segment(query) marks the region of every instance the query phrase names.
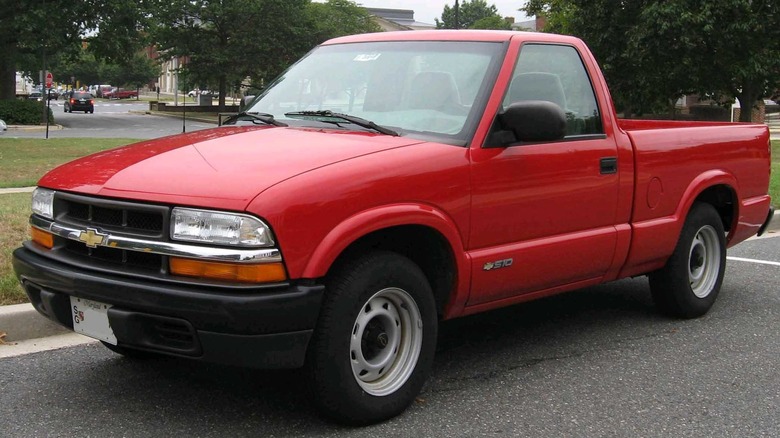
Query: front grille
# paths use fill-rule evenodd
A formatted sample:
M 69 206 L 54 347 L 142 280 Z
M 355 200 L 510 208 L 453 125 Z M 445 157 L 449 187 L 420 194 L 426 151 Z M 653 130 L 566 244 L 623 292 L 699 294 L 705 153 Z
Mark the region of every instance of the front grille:
M 55 207 L 58 222 L 80 226 L 93 227 L 129 235 L 137 235 L 145 237 L 163 237 L 165 233 L 165 224 L 169 209 L 165 207 L 109 201 L 101 199 L 67 195 L 62 196 L 58 195 Z
M 169 207 L 134 203 L 74 195 L 60 192 L 55 197 L 54 210 L 56 222 L 78 228 L 94 228 L 101 232 L 133 238 L 164 241 L 168 240 Z M 154 274 L 167 272 L 167 261 L 164 256 L 143 252 L 123 250 L 103 246 L 90 248 L 82 242 L 62 238 L 58 251 L 59 255 L 81 264 L 88 264 L 96 267 Z
M 106 247 L 99 247 L 93 248 L 87 247 L 84 243 L 71 240 L 65 240 L 63 249 L 68 252 L 70 256 L 78 258 L 81 262 L 86 262 L 99 263 L 103 265 L 112 265 L 115 267 L 124 267 L 146 271 L 150 273 L 158 273 L 164 271 L 164 256 L 148 253 L 115 249 Z

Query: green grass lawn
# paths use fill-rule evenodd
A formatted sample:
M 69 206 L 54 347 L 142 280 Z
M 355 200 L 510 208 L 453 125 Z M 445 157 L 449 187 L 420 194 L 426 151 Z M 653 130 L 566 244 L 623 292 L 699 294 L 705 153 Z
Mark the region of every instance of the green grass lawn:
M 772 203 L 776 208 L 780 208 L 780 141 L 772 141 L 772 170 L 770 182 L 770 188 L 769 192 L 772 198 Z
M 85 138 L 47 139 L 20 138 L 16 139 L 6 138 L 0 138 L 0 188 L 33 186 L 43 174 L 59 165 L 92 153 L 128 144 L 139 140 L 129 139 L 103 139 Z
M 128 144 L 137 141 L 132 139 L 20 139 L 0 138 L 0 188 L 33 186 L 43 174 L 61 164 L 92 153 Z M 11 269 L 11 252 L 28 238 L 28 220 L 30 213 L 31 193 L 0 194 L 0 305 L 14 304 L 28 301 Z
M 23 193 L 19 194 L 0 194 L 0 305 L 14 304 L 26 302 L 27 298 L 13 272 L 11 265 L 11 254 L 13 250 L 21 245 L 24 240 L 29 239 L 28 228 L 28 218 L 30 214 L 30 207 L 31 193 Z

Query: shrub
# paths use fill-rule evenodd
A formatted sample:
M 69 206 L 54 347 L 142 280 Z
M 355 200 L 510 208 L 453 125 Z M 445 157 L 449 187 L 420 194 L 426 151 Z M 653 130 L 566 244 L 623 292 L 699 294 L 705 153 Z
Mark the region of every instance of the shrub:
M 4 120 L 7 124 L 16 125 L 37 125 L 43 123 L 42 116 L 42 106 L 46 103 L 41 101 L 27 100 L 0 100 L 0 119 Z M 48 110 L 50 124 L 54 122 L 54 118 L 50 107 Z

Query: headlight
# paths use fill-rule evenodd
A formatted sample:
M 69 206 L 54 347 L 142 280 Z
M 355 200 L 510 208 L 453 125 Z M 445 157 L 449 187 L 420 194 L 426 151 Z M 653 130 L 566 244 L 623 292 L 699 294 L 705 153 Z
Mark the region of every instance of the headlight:
M 259 219 L 246 215 L 182 208 L 174 208 L 172 214 L 171 234 L 173 239 L 178 240 L 191 241 L 227 245 L 257 247 L 266 247 L 274 245 L 274 241 L 269 227 Z
M 53 201 L 55 192 L 51 190 L 42 188 L 37 188 L 33 191 L 32 202 L 32 212 L 48 219 L 53 219 Z

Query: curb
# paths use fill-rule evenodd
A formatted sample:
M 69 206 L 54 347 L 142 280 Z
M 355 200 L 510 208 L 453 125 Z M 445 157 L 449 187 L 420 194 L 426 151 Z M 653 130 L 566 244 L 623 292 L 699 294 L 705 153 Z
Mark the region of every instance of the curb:
M 33 192 L 36 187 L 35 186 L 31 186 L 29 187 L 7 188 L 0 188 L 0 194 L 4 194 L 25 193 L 29 193 Z
M 46 125 L 7 125 L 7 132 L 15 131 L 32 132 L 42 132 L 46 131 Z M 49 130 L 62 130 L 64 126 L 55 124 L 53 125 L 49 125 Z
M 7 343 L 47 337 L 70 332 L 70 331 L 51 321 L 38 313 L 30 303 L 16 305 L 0 306 L 0 332 L 7 333 L 3 340 Z
M 149 115 L 165 117 L 172 118 L 182 119 L 182 115 L 177 113 L 168 113 L 156 111 L 144 110 L 131 110 L 127 112 L 131 114 L 144 115 Z M 204 123 L 208 123 L 216 125 L 218 124 L 218 121 L 216 120 L 194 116 L 187 116 L 184 118 L 188 121 L 194 121 Z

